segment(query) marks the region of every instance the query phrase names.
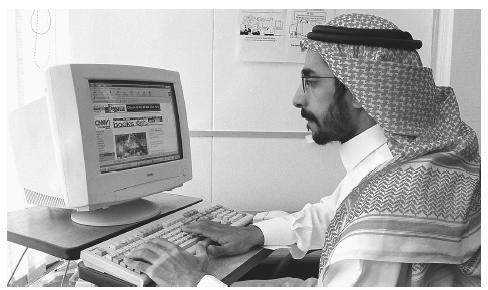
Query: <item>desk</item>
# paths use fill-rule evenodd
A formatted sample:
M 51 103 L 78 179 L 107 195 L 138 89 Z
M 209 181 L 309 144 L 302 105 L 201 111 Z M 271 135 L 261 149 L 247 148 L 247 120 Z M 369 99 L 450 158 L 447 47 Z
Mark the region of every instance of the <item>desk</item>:
M 79 259 L 81 250 L 138 227 L 142 225 L 190 206 L 199 203 L 202 199 L 171 194 L 158 194 L 145 198 L 159 204 L 161 208 L 161 214 L 144 222 L 128 225 L 105 227 L 96 227 L 81 225 L 72 222 L 70 215 L 72 210 L 43 207 L 39 206 L 8 213 L 7 222 L 7 240 L 11 242 L 41 251 L 66 260 L 74 260 Z M 235 281 L 269 255 L 273 251 L 260 248 L 239 256 L 211 259 L 208 271 L 228 284 Z

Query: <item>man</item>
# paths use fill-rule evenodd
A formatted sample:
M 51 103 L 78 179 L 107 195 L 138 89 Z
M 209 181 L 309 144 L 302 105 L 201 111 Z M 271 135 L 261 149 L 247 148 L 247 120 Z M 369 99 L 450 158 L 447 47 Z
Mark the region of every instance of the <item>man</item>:
M 423 68 L 418 53 L 421 43 L 385 19 L 370 15 L 350 14 L 336 17 L 325 26 L 316 26 L 301 46 L 308 50 L 302 72 L 302 83 L 292 102 L 300 109 L 315 142 L 323 145 L 335 140 L 341 142 L 340 154 L 347 173 L 334 192 L 315 204 L 308 204 L 299 212 L 244 227 L 232 227 L 207 221 L 190 224 L 184 230 L 200 234 L 209 238 L 215 243 L 199 245 L 197 256 L 192 256 L 165 240 L 156 240 L 134 251 L 128 262 L 144 271 L 159 285 L 225 285 L 205 272 L 206 255 L 232 255 L 245 252 L 256 245 L 287 245 L 295 258 L 302 258 L 310 249 L 322 249 L 318 277 L 305 280 L 289 278 L 237 282 L 236 286 L 441 286 L 480 285 L 480 160 L 476 135 L 461 119 L 452 88 L 434 86 L 431 69 Z

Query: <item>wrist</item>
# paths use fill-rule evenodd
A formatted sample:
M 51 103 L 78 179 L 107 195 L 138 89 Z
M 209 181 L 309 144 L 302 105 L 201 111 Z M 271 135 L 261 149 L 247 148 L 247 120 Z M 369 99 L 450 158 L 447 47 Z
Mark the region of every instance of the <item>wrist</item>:
M 192 284 L 188 286 L 193 287 L 194 287 L 198 285 L 198 284 L 205 275 L 209 275 L 207 273 L 203 272 L 197 272 L 193 273 L 191 282 L 189 283 Z
M 260 228 L 252 224 L 247 227 L 250 233 L 249 238 L 250 236 L 250 240 L 253 246 L 260 246 L 264 245 L 264 236 Z

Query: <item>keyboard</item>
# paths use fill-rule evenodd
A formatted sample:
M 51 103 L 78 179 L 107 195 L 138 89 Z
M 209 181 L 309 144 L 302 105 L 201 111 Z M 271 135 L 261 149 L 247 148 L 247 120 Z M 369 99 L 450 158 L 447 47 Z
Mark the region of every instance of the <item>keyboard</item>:
M 196 246 L 197 242 L 204 239 L 204 237 L 194 234 L 187 233 L 181 230 L 181 226 L 198 220 L 207 219 L 224 224 L 235 226 L 243 226 L 252 222 L 252 215 L 227 208 L 220 205 L 212 205 L 202 206 L 197 204 L 151 222 L 95 245 L 86 249 L 82 250 L 80 256 L 86 266 L 95 270 L 112 275 L 133 284 L 137 286 L 142 286 L 146 285 L 152 281 L 147 275 L 129 267 L 124 262 L 124 257 L 135 248 L 144 243 L 154 238 L 163 238 L 177 245 L 192 254 L 195 254 Z

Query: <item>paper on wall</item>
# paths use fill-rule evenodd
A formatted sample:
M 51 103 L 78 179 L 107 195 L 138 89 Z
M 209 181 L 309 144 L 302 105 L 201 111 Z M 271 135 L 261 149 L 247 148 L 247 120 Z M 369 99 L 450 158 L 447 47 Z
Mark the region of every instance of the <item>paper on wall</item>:
M 299 43 L 302 37 L 306 37 L 306 34 L 311 31 L 313 26 L 317 25 L 324 24 L 335 15 L 335 10 L 315 9 L 300 9 L 286 10 L 269 9 L 265 10 L 240 10 L 239 19 L 238 58 L 242 61 L 277 62 L 290 62 L 303 63 L 305 57 L 305 53 L 301 51 Z

